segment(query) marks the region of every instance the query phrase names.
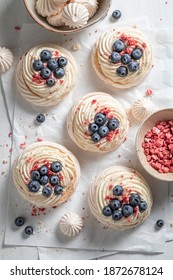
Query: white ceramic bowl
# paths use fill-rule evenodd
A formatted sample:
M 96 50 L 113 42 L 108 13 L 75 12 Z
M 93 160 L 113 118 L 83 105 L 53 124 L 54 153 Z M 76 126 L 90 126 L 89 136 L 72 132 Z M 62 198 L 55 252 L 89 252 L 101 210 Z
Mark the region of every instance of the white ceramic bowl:
M 48 30 L 53 32 L 65 34 L 69 34 L 84 30 L 86 28 L 92 25 L 105 18 L 108 12 L 111 5 L 112 0 L 98 0 L 99 4 L 98 9 L 96 13 L 88 22 L 84 27 L 76 29 L 71 29 L 66 26 L 67 27 L 54 27 L 49 24 L 46 20 L 47 19 L 43 17 L 38 14 L 35 8 L 35 6 L 36 0 L 23 0 L 27 10 L 33 19 L 40 25 L 44 28 Z
M 148 131 L 154 127 L 157 122 L 157 121 L 172 120 L 173 120 L 173 108 L 168 108 L 170 109 L 166 109 L 160 110 L 154 113 L 144 121 L 139 130 L 137 134 L 136 141 L 136 148 L 138 157 L 141 164 L 146 171 L 151 175 L 157 179 L 165 181 L 173 181 L 173 173 L 160 173 L 151 166 L 150 165 L 147 161 L 146 155 L 144 154 L 144 150 L 142 146 L 142 142 L 144 141 L 145 136 Z

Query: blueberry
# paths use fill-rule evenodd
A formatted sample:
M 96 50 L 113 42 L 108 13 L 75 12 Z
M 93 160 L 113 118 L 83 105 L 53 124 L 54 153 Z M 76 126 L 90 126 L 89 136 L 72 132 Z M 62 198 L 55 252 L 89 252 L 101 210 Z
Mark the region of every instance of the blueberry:
M 138 71 L 139 67 L 139 63 L 135 62 L 137 61 L 133 61 L 129 63 L 128 66 L 130 72 L 134 72 Z
M 133 50 L 131 54 L 132 58 L 135 60 L 137 60 L 141 58 L 143 54 L 143 53 L 142 49 L 138 48 L 137 48 L 133 49 Z
M 122 54 L 121 61 L 124 65 L 125 65 L 129 64 L 131 61 L 131 56 L 128 54 L 124 54 L 123 56 Z
M 113 191 L 113 195 L 116 196 L 121 196 L 123 194 L 123 190 L 122 186 L 116 185 L 115 187 L 114 185 Z
M 63 187 L 59 185 L 57 185 L 56 187 L 55 185 L 54 192 L 57 196 L 58 195 L 62 193 L 63 191 Z
M 48 185 L 49 179 L 47 175 L 45 175 L 41 177 L 40 180 L 40 184 L 45 186 L 47 183 Z
M 112 214 L 112 208 L 111 210 L 110 205 L 109 207 L 108 205 L 104 207 L 102 211 L 103 215 L 108 217 L 109 216 L 113 215 Z
M 58 63 L 56 59 L 50 59 L 47 64 L 47 67 L 51 70 L 53 71 L 54 70 L 57 68 L 58 68 Z
M 59 57 L 58 60 L 58 64 L 60 68 L 63 67 L 65 67 L 66 66 L 68 62 L 66 58 L 64 57 Z
M 60 180 L 58 176 L 53 175 L 53 176 L 50 177 L 50 184 L 53 186 L 58 185 L 60 182 Z
M 98 132 L 101 137 L 102 138 L 106 137 L 108 135 L 109 131 L 108 127 L 104 125 L 99 128 L 99 132 Z
M 42 166 L 39 170 L 41 176 L 47 175 L 48 171 L 48 168 L 46 166 Z
M 118 76 L 123 77 L 127 76 L 128 72 L 128 71 L 127 67 L 123 66 L 119 66 L 121 67 L 118 67 L 116 71 L 118 75 Z
M 97 115 L 96 113 L 94 120 L 97 125 L 101 126 L 106 123 L 106 116 L 104 114 L 100 113 L 98 113 Z
M 131 193 L 129 200 L 129 204 L 134 207 L 138 206 L 141 202 L 141 197 L 137 194 L 133 193 L 132 195 Z
M 42 191 L 43 196 L 49 197 L 50 195 L 51 197 L 52 191 L 53 191 L 51 187 L 44 187 Z
M 124 50 L 125 50 L 126 46 L 124 42 L 121 40 L 116 40 L 113 45 L 113 51 L 119 52 L 119 53 Z
M 100 135 L 98 133 L 94 133 L 93 135 L 92 133 L 91 139 L 96 143 L 100 141 L 101 139 Z
M 57 162 L 52 162 L 51 167 L 51 171 L 52 171 L 56 173 L 60 172 L 62 169 L 62 164 L 60 162 L 56 161 Z
M 113 10 L 112 17 L 115 19 L 119 19 L 121 16 L 122 15 L 120 10 L 115 10 L 114 12 Z
M 26 226 L 24 230 L 25 234 L 29 235 L 33 234 L 33 227 L 31 226 L 27 226 L 27 228 Z
M 52 87 L 55 83 L 55 79 L 53 78 L 49 78 L 48 80 L 47 78 L 46 84 L 50 87 Z
M 123 204 L 122 211 L 124 217 L 129 217 L 132 213 L 133 215 L 133 207 L 131 205 L 127 204 L 125 204 L 124 206 Z
M 45 115 L 43 114 L 38 114 L 36 118 L 36 121 L 39 123 L 43 123 L 45 120 Z
M 109 129 L 113 131 L 117 129 L 119 126 L 119 121 L 116 119 L 110 119 L 107 125 Z
M 15 220 L 15 225 L 18 227 L 20 227 L 24 225 L 24 218 L 22 217 L 17 217 Z
M 97 132 L 99 128 L 97 124 L 93 123 L 90 123 L 88 128 L 91 133 L 93 133 Z
M 40 177 L 40 175 L 39 171 L 36 171 L 36 170 L 31 173 L 31 178 L 34 180 L 39 181 Z
M 43 79 L 48 79 L 51 75 L 52 73 L 50 69 L 46 67 L 41 70 L 41 75 Z
M 160 219 L 156 222 L 157 227 L 162 228 L 164 225 L 164 221 Z
M 34 192 L 34 193 L 39 191 L 40 187 L 40 183 L 38 181 L 34 180 L 32 181 L 30 181 L 28 185 L 28 187 L 29 191 Z
M 48 50 L 43 50 L 40 55 L 42 61 L 45 62 L 49 61 L 51 59 L 52 55 L 52 53 Z
M 58 79 L 59 79 L 63 78 L 65 74 L 65 70 L 62 68 L 57 68 L 54 72 L 54 76 Z
M 139 208 L 140 213 L 141 212 L 145 211 L 148 207 L 147 203 L 145 201 L 141 201 L 138 206 Z
M 114 220 L 118 220 L 122 219 L 123 216 L 122 211 L 121 209 L 114 211 L 112 215 L 112 219 Z
M 110 56 L 110 58 L 111 62 L 115 64 L 119 62 L 120 62 L 121 58 L 121 55 L 117 52 L 112 52 Z
M 117 199 L 113 199 L 115 200 L 111 200 L 109 204 L 110 208 L 114 211 L 119 209 L 121 206 L 121 202 Z
M 44 65 L 42 61 L 40 60 L 35 60 L 33 63 L 33 68 L 35 71 L 39 71 L 43 69 L 44 67 Z

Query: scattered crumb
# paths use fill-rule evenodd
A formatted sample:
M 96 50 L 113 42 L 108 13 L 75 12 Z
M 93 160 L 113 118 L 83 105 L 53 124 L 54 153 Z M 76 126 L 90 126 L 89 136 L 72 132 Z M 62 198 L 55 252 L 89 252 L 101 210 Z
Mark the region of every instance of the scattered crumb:
M 2 164 L 7 164 L 9 162 L 5 160 L 4 161 L 3 159 Z
M 26 142 L 22 143 L 20 143 L 20 149 L 25 149 L 26 147 Z
M 21 27 L 19 26 L 15 26 L 15 28 L 14 26 L 15 30 L 21 30 Z
M 70 48 L 74 51 L 79 51 L 81 49 L 81 45 L 79 43 L 77 43 L 75 44 Z
M 146 96 L 152 96 L 153 94 L 153 90 L 151 89 L 147 89 L 146 94 Z

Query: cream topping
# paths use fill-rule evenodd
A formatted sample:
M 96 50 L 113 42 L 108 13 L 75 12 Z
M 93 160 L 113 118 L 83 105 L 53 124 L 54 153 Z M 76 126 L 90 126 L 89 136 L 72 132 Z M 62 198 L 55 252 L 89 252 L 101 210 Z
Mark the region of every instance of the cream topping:
M 58 206 L 65 202 L 72 195 L 76 188 L 78 184 L 80 173 L 80 169 L 79 164 L 77 160 L 73 154 L 64 147 L 58 144 L 52 142 L 46 141 L 42 141 L 44 142 L 35 143 L 27 147 L 19 156 L 14 165 L 13 172 L 13 180 L 16 187 L 19 192 L 24 199 L 39 207 L 43 207 Z M 30 175 L 33 170 L 37 165 L 37 169 L 46 164 L 54 162 L 55 161 L 59 161 L 62 165 L 62 170 L 59 175 L 61 180 L 60 184 L 63 188 L 63 193 L 59 195 L 52 193 L 50 197 L 44 197 L 42 193 L 43 185 L 36 194 L 28 190 L 28 183 L 32 180 Z
M 78 235 L 81 231 L 83 227 L 83 221 L 81 217 L 78 214 L 71 212 L 64 214 L 61 218 L 59 222 L 59 226 L 63 234 L 68 236 L 71 237 Z
M 97 73 L 101 79 L 105 82 L 110 84 L 115 87 L 120 88 L 128 88 L 133 86 L 141 82 L 151 68 L 152 64 L 152 52 L 151 45 L 147 38 L 141 32 L 134 28 L 117 28 L 112 31 L 105 32 L 98 40 L 93 50 L 92 57 L 93 65 Z M 129 52 L 137 46 L 143 50 L 143 54 L 142 59 L 138 60 L 139 64 L 139 70 L 135 72 L 129 72 L 126 77 L 119 77 L 116 72 L 117 68 L 122 64 L 117 62 L 117 64 L 111 63 L 110 56 L 112 52 L 112 48 L 113 44 L 116 40 L 122 39 L 127 37 L 127 40 L 124 39 L 128 46 L 129 43 L 128 48 Z
M 153 201 L 152 194 L 147 182 L 145 180 L 137 171 L 130 168 L 119 166 L 113 166 L 105 170 L 94 180 L 89 192 L 88 200 L 91 211 L 97 220 L 103 224 L 114 229 L 118 229 L 123 230 L 132 228 L 137 226 L 143 222 L 150 214 Z M 105 206 L 108 205 L 110 197 L 116 197 L 112 194 L 112 190 L 115 185 L 121 185 L 124 191 L 123 194 L 127 194 L 127 198 L 130 193 L 136 193 L 140 195 L 142 200 L 146 202 L 148 206 L 147 210 L 140 212 L 138 208 L 136 210 L 132 215 L 127 218 L 124 217 L 120 220 L 116 221 L 112 219 L 112 216 L 107 217 L 103 215 L 102 211 Z M 118 199 L 120 200 L 123 197 L 119 195 Z
M 43 44 L 36 46 L 32 48 L 23 56 L 18 65 L 16 79 L 18 88 L 22 95 L 26 100 L 39 106 L 51 106 L 55 105 L 61 101 L 62 101 L 65 96 L 72 90 L 75 85 L 76 78 L 77 72 L 77 67 L 75 61 L 70 52 L 63 48 L 55 44 L 47 43 L 48 44 Z M 44 79 L 34 79 L 35 75 L 39 74 L 33 68 L 33 64 L 34 60 L 40 59 L 41 51 L 46 49 L 53 53 L 53 57 L 57 58 L 63 55 L 68 60 L 68 64 L 65 68 L 65 76 L 61 79 L 56 81 L 56 83 L 51 87 L 47 86 Z
M 75 3 L 69 3 L 64 9 L 62 13 L 62 17 L 64 22 L 65 22 L 65 25 L 70 27 L 71 28 L 78 28 L 82 27 L 86 25 L 89 18 L 89 13 L 86 7 L 83 5 Z
M 4 47 L 0 47 L 0 73 L 3 73 L 9 70 L 13 63 L 13 56 L 12 52 L 8 49 Z
M 129 126 L 126 114 L 120 103 L 118 101 L 108 94 L 100 92 L 92 93 L 86 95 L 74 105 L 68 117 L 67 125 L 69 134 L 71 138 L 80 148 L 93 152 L 107 152 L 112 150 L 118 147 L 126 138 L 127 133 Z M 117 118 L 120 124 L 118 129 L 113 132 L 110 132 L 107 137 L 103 138 L 97 143 L 93 142 L 91 139 L 91 135 L 88 130 L 89 123 L 93 123 L 95 115 L 100 112 L 107 112 L 107 118 L 112 117 Z

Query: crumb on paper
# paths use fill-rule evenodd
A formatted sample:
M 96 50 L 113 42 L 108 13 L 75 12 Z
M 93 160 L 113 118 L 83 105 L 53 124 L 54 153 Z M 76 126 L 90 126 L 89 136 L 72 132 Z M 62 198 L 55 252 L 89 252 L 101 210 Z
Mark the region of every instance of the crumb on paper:
M 132 28 L 137 29 L 137 25 L 133 25 Z
M 153 94 L 153 90 L 151 89 L 147 89 L 146 94 L 146 96 L 152 96 Z
M 18 26 L 13 27 L 16 29 L 14 30 L 18 30 L 18 31 L 22 29 L 20 28 L 22 27 Z
M 72 45 L 71 49 L 74 51 L 79 51 L 81 49 L 81 45 L 79 43 L 75 43 L 77 44 Z
M 25 149 L 26 147 L 26 142 L 22 143 L 20 143 L 20 149 Z

